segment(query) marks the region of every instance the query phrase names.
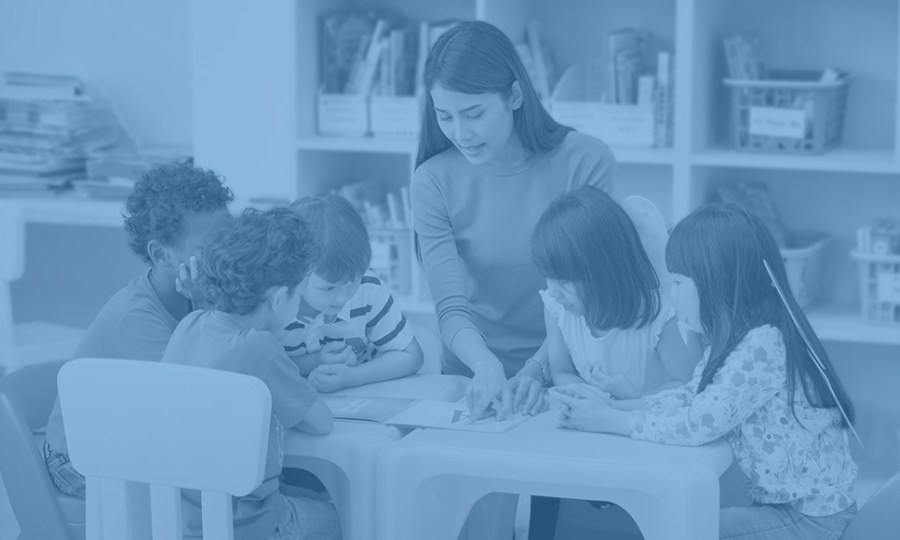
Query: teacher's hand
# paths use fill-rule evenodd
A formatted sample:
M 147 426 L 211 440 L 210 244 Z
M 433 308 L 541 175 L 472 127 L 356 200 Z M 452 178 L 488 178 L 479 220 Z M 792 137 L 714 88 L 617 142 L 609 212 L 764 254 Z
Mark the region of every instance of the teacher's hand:
M 476 367 L 471 384 L 466 393 L 466 398 L 471 420 L 481 419 L 493 401 L 499 398 L 500 403 L 497 413 L 497 420 L 503 420 L 510 412 L 512 399 L 502 365 L 496 358 L 486 359 Z

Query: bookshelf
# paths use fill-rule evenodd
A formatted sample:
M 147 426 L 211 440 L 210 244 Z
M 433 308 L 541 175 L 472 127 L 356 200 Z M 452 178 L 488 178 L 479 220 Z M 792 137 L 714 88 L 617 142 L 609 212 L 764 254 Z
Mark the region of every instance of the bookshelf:
M 669 49 L 675 53 L 675 119 L 673 148 L 655 149 L 616 148 L 619 195 L 639 193 L 657 202 L 670 225 L 704 202 L 719 182 L 735 180 L 763 181 L 769 187 L 789 228 L 821 230 L 836 238 L 828 253 L 828 290 L 823 301 L 809 310 L 813 322 L 825 340 L 900 346 L 900 329 L 869 326 L 859 316 L 856 267 L 849 254 L 856 227 L 881 216 L 896 215 L 900 195 L 900 13 L 897 0 L 800 0 L 786 4 L 777 0 L 563 0 L 551 3 L 539 0 L 461 0 L 427 3 L 405 0 L 368 1 L 276 0 L 259 4 L 192 1 L 194 143 L 197 162 L 221 171 L 239 196 L 291 199 L 337 187 L 360 175 L 380 174 L 392 185 L 408 184 L 415 161 L 416 140 L 364 137 L 324 137 L 316 134 L 316 91 L 318 87 L 318 15 L 339 6 L 391 7 L 414 19 L 435 21 L 448 18 L 479 19 L 494 23 L 518 41 L 530 19 L 542 22 L 559 70 L 581 60 L 605 58 L 607 33 L 628 25 L 648 30 L 648 53 Z M 750 30 L 760 34 L 770 66 L 777 68 L 809 68 L 840 67 L 853 73 L 842 147 L 820 156 L 746 154 L 731 149 L 728 138 L 729 94 L 722 81 L 727 70 L 721 40 L 727 34 Z M 417 268 L 412 269 L 413 293 L 400 301 L 411 309 L 429 309 L 429 298 Z

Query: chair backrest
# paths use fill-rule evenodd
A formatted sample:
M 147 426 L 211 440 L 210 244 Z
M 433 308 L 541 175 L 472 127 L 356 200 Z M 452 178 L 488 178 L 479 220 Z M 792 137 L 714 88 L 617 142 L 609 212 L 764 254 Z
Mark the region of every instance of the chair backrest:
M 58 499 L 60 495 L 50 479 L 44 460 L 32 433 L 45 425 L 56 396 L 56 378 L 62 362 L 55 362 L 27 368 L 14 372 L 0 379 L 0 469 L 12 508 L 22 532 L 22 538 L 36 539 L 47 538 L 68 540 L 74 537 L 64 517 Z
M 10 283 L 21 278 L 24 272 L 25 246 L 25 224 L 24 213 L 20 207 L 11 201 L 0 200 L 0 355 L 13 354 L 12 308 L 10 294 Z
M 896 538 L 900 533 L 900 473 L 896 473 L 881 486 L 866 502 L 861 508 L 842 535 L 840 540 L 869 540 L 883 538 Z
M 87 539 L 127 540 L 147 531 L 136 530 L 134 520 L 141 520 L 138 503 L 125 496 L 135 483 L 149 485 L 153 539 L 182 539 L 180 488 L 201 490 L 204 538 L 233 539 L 232 496 L 244 496 L 259 486 L 263 478 L 271 413 L 271 397 L 267 386 L 255 377 L 224 371 L 180 365 L 117 359 L 77 359 L 66 364 L 59 372 L 58 386 L 71 462 L 87 479 Z

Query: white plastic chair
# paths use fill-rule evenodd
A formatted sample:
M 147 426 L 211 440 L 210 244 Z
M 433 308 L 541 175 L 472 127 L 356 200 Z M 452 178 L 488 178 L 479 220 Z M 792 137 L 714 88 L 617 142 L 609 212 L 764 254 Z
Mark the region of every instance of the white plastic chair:
M 33 322 L 13 324 L 12 304 L 10 291 L 11 283 L 21 278 L 24 272 L 25 254 L 25 221 L 22 209 L 12 201 L 0 200 L 0 367 L 8 373 L 25 366 L 69 358 L 83 335 L 84 330 L 46 322 Z
M 204 539 L 233 540 L 232 496 L 244 496 L 258 487 L 263 480 L 271 412 L 271 396 L 265 384 L 257 378 L 230 372 L 181 365 L 114 359 L 78 359 L 63 365 L 57 378 L 71 462 L 87 479 L 86 538 L 90 540 L 132 540 L 150 538 L 150 529 L 154 540 L 182 539 L 181 488 L 201 491 Z

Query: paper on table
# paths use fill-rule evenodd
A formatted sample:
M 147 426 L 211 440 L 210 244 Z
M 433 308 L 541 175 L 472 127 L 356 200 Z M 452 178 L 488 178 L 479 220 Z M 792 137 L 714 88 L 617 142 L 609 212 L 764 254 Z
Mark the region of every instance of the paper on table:
M 387 421 L 386 424 L 408 427 L 430 428 L 493 433 L 503 433 L 520 424 L 531 417 L 519 414 L 512 414 L 502 421 L 498 421 L 492 416 L 470 423 L 468 410 L 464 400 L 453 402 L 422 400 Z
M 331 410 L 334 418 L 346 420 L 359 420 L 385 423 L 389 419 L 413 405 L 418 400 L 402 398 L 382 397 L 369 397 L 338 395 L 325 395 L 321 398 Z

